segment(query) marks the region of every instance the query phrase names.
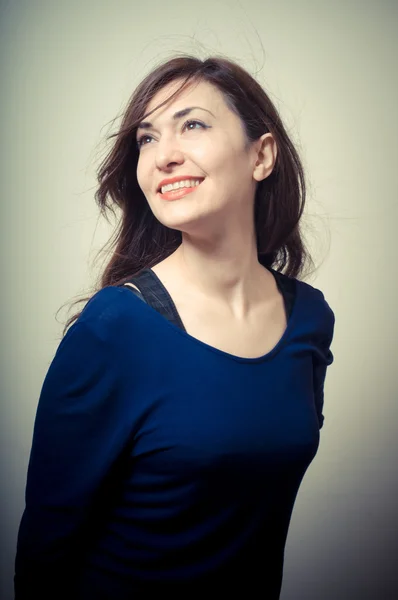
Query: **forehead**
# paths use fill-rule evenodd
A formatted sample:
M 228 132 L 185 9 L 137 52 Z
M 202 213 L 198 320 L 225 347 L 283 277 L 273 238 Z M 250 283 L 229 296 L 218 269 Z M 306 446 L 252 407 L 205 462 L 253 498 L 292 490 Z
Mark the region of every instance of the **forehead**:
M 151 116 L 151 121 L 163 115 L 166 116 L 190 105 L 198 105 L 207 108 L 212 108 L 212 111 L 220 112 L 227 109 L 222 93 L 214 86 L 206 81 L 199 81 L 191 84 L 163 106 L 155 111 Z M 168 84 L 156 93 L 146 108 L 145 113 L 149 112 L 168 99 L 181 85 L 184 81 L 180 79 L 172 82 Z

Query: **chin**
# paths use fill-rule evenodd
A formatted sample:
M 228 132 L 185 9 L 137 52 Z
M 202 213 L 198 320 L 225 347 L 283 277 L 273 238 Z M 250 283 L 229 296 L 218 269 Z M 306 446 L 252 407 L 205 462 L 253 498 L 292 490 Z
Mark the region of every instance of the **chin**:
M 196 215 L 191 217 L 188 215 L 182 215 L 179 217 L 174 214 L 173 216 L 169 215 L 170 218 L 159 218 L 156 214 L 156 218 L 157 218 L 161 224 L 168 228 L 182 232 L 182 233 L 191 234 L 202 232 L 207 220 L 206 217 L 210 215 Z

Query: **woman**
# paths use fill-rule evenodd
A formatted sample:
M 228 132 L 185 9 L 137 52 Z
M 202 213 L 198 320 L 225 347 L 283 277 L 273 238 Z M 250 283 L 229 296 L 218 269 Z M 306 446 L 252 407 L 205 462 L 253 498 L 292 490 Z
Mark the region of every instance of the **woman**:
M 304 207 L 305 189 L 302 165 L 277 112 L 264 90 L 247 72 L 233 62 L 217 57 L 202 61 L 190 56 L 174 58 L 154 69 L 133 93 L 111 152 L 100 169 L 97 198 L 103 210 L 116 203 L 122 214 L 115 251 L 102 277 L 101 285 L 80 313 L 70 320 L 44 382 L 37 411 L 27 482 L 26 503 L 18 538 L 15 579 L 16 599 L 42 598 L 128 599 L 139 593 L 173 592 L 174 597 L 198 597 L 205 593 L 258 593 L 263 600 L 279 599 L 286 538 L 295 498 L 305 472 L 317 451 L 322 423 L 323 392 L 326 369 L 334 360 L 330 349 L 335 318 L 321 291 L 298 279 L 307 256 L 298 225 Z

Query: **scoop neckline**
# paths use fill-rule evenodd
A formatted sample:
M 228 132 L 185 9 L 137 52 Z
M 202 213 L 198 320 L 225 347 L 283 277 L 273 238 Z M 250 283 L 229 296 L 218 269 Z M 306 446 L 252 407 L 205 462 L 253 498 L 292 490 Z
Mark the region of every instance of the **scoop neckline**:
M 287 341 L 289 335 L 296 318 L 297 307 L 300 296 L 301 287 L 297 285 L 297 280 L 293 280 L 295 283 L 295 300 L 285 329 L 282 335 L 274 347 L 268 352 L 258 357 L 242 357 L 222 350 L 204 342 L 187 332 L 184 325 L 184 330 L 171 322 L 151 306 L 145 302 L 145 306 L 148 308 L 168 326 L 174 331 L 180 335 L 191 340 L 204 348 L 224 357 L 238 362 L 249 363 L 256 363 L 266 361 L 271 359 L 280 351 Z M 176 306 L 167 289 L 157 275 L 151 268 L 147 268 L 146 271 L 150 271 L 162 287 L 172 305 L 174 311 L 179 316 Z M 275 271 L 271 268 L 265 267 L 274 277 L 276 281 Z

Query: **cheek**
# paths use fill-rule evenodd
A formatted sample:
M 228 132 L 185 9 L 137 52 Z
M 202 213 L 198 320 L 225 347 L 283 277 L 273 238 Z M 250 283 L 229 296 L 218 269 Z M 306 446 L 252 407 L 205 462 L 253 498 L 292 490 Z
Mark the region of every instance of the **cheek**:
M 214 155 L 214 151 L 209 145 L 203 144 L 197 144 L 194 148 L 190 148 L 187 152 L 187 156 L 188 156 L 195 162 L 196 162 L 204 167 L 208 164 L 212 162 L 210 158 Z
M 144 168 L 143 170 L 142 166 L 137 166 L 136 173 L 137 181 L 139 186 L 144 193 L 146 189 L 146 187 L 148 187 L 148 179 L 145 175 Z

